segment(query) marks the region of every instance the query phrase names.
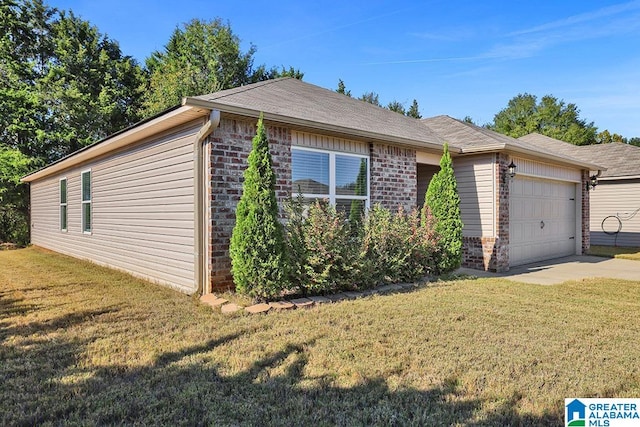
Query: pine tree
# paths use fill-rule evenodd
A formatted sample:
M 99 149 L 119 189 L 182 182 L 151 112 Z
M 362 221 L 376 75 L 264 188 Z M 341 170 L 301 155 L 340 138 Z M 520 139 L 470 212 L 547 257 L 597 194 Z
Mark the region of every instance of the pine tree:
M 406 115 L 417 119 L 421 119 L 422 117 L 420 113 L 419 114 L 419 109 L 418 104 L 416 99 L 414 99 L 411 106 L 407 112 Z
M 283 229 L 278 217 L 278 206 L 275 193 L 275 174 L 273 170 L 268 141 L 261 114 L 257 127 L 256 135 L 253 139 L 253 147 L 248 159 L 248 167 L 244 174 L 243 194 L 236 210 L 236 221 L 230 244 L 230 253 L 232 264 L 232 272 L 237 292 L 264 299 L 276 296 L 287 287 L 287 268 Z
M 462 260 L 462 224 L 460 210 L 460 200 L 457 190 L 457 185 L 453 170 L 451 157 L 448 150 L 448 144 L 445 143 L 443 155 L 440 162 L 441 169 L 432 179 L 426 192 L 425 203 L 436 219 L 435 230 L 439 237 L 440 256 L 437 262 L 437 268 L 439 272 L 449 272 L 458 268 Z

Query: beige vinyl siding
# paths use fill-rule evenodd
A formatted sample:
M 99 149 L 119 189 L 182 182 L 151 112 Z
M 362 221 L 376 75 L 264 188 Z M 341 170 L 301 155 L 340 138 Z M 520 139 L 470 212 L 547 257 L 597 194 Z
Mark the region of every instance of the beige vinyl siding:
M 564 167 L 550 164 L 529 159 L 515 157 L 512 159 L 516 167 L 516 175 L 535 177 L 553 179 L 562 181 L 581 182 L 581 171 L 578 169 Z
M 128 148 L 31 183 L 32 217 L 32 244 L 129 272 L 137 276 L 191 293 L 196 292 L 194 249 L 194 138 L 201 125 L 199 120 L 170 132 L 154 137 Z M 81 207 L 81 172 L 91 168 L 91 187 L 92 227 L 91 234 L 82 234 Z M 65 176 L 68 181 L 68 232 L 59 232 L 59 178 Z
M 640 247 L 640 211 L 636 212 L 640 207 L 640 178 L 630 180 L 600 180 L 595 190 L 590 192 L 590 221 L 591 245 L 612 245 L 636 247 Z M 616 239 L 616 235 L 608 235 L 603 232 L 602 225 L 603 220 L 610 215 L 619 216 L 622 226 L 621 230 Z M 616 218 L 609 218 L 605 223 L 605 230 L 614 232 L 619 227 Z
M 468 157 L 458 157 L 453 160 L 454 173 L 456 177 L 458 191 L 461 202 L 460 206 L 463 225 L 463 236 L 470 237 L 493 237 L 495 233 L 495 214 L 494 163 L 493 154 Z
M 292 146 L 305 147 L 331 151 L 337 151 L 356 154 L 369 155 L 369 148 L 368 144 L 362 142 L 339 138 L 321 135 L 312 134 L 298 131 L 292 131 Z

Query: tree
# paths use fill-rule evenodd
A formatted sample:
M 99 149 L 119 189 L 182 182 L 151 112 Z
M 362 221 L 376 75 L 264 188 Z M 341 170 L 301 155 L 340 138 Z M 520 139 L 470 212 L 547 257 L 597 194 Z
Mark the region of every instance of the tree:
M 464 117 L 462 121 L 469 124 L 476 125 L 472 118 L 468 115 Z
M 425 200 L 425 204 L 428 209 L 422 209 L 426 212 L 430 210 L 435 219 L 435 231 L 439 237 L 439 244 L 440 253 L 436 263 L 439 272 L 449 272 L 458 268 L 462 260 L 462 223 L 460 211 L 460 200 L 457 190 L 457 184 L 454 173 L 450 154 L 448 150 L 448 144 L 445 143 L 443 155 L 440 162 L 440 171 L 434 175 L 427 189 Z
M 493 123 L 488 125 L 489 129 L 517 138 L 535 132 L 554 138 L 578 145 L 586 145 L 595 143 L 597 129 L 592 122 L 588 123 L 579 117 L 579 110 L 575 104 L 567 104 L 550 95 L 543 96 L 538 104 L 536 96 L 527 93 L 518 95 L 510 100 L 507 107 L 495 115 Z
M 366 92 L 359 98 L 360 100 L 377 106 L 382 107 L 382 106 L 379 101 L 379 96 L 377 93 L 373 92 Z
M 631 145 L 640 146 L 640 137 L 631 137 L 633 138 L 629 138 L 628 143 Z
M 0 145 L 0 242 L 13 242 L 21 245 L 25 245 L 29 242 L 28 232 L 29 228 L 28 219 L 28 186 L 20 182 L 20 178 L 30 171 L 32 160 L 20 152 L 19 150 Z
M 422 117 L 419 111 L 418 103 L 416 99 L 414 99 L 411 106 L 406 113 L 407 117 L 412 117 L 417 119 L 421 119 Z
M 405 109 L 402 103 L 399 102 L 395 100 L 388 104 L 386 108 L 392 111 L 396 112 L 400 114 L 405 115 Z
M 122 55 L 117 43 L 100 34 L 95 27 L 69 13 L 46 7 L 40 0 L 6 1 L 0 8 L 3 34 L 0 39 L 0 142 L 17 149 L 28 156 L 38 158 L 38 165 L 55 160 L 137 121 L 141 96 L 142 70 L 133 59 Z
M 46 73 L 38 83 L 41 95 L 41 100 L 49 113 L 47 117 L 48 132 L 47 139 L 51 148 L 47 154 L 48 160 L 54 160 L 86 146 L 138 121 L 142 97 L 143 72 L 135 60 L 122 54 L 118 43 L 101 34 L 96 27 L 70 13 L 61 12 L 59 19 L 52 25 L 53 57 Z
M 150 74 L 148 91 L 144 103 L 145 114 L 150 116 L 180 103 L 182 97 L 206 94 L 255 82 L 274 78 L 288 76 L 302 79 L 303 73 L 291 67 L 269 68 L 263 65 L 254 68 L 253 64 L 256 48 L 252 43 L 246 53 L 241 50 L 239 37 L 234 33 L 229 23 L 224 23 L 219 17 L 211 21 L 193 20 L 174 30 L 167 44 L 162 51 L 154 51 L 146 61 L 146 65 Z
M 616 142 L 621 143 L 627 143 L 627 139 L 620 135 L 616 133 L 612 134 L 607 130 L 598 133 L 596 137 L 596 144 L 603 144 Z
M 351 97 L 351 92 L 350 90 L 346 90 L 346 88 L 345 84 L 342 79 L 339 79 L 338 86 L 338 87 L 336 90 L 336 92 L 340 93 L 349 97 Z
M 236 210 L 236 222 L 230 242 L 230 253 L 232 264 L 232 272 L 237 291 L 258 298 L 267 298 L 276 296 L 287 287 L 287 267 L 283 229 L 278 217 L 278 206 L 275 193 L 275 174 L 272 167 L 272 159 L 269 150 L 269 145 L 261 114 L 257 127 L 257 131 L 252 143 L 252 150 L 248 159 L 248 167 L 244 174 L 243 192 Z

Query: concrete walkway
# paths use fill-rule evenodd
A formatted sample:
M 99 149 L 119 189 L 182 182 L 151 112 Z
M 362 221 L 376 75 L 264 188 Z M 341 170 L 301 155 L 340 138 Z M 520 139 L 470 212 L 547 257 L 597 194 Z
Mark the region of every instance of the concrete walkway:
M 590 256 L 572 256 L 515 267 L 504 273 L 494 273 L 465 268 L 458 269 L 459 273 L 480 277 L 501 277 L 515 281 L 536 284 L 550 285 L 559 284 L 569 280 L 577 280 L 594 277 L 613 278 L 640 281 L 640 261 Z

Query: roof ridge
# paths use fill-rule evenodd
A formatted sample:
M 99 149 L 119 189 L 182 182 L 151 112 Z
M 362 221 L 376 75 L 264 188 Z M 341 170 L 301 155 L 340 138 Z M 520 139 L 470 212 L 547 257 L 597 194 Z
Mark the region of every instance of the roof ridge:
M 222 99 L 226 97 L 249 91 L 257 88 L 262 87 L 282 81 L 292 79 L 294 78 L 287 76 L 274 79 L 269 79 L 234 88 L 223 90 L 209 94 L 203 95 L 202 96 L 206 97 L 217 94 L 221 94 L 220 96 L 209 98 L 217 100 Z M 229 92 L 222 95 L 221 92 Z

